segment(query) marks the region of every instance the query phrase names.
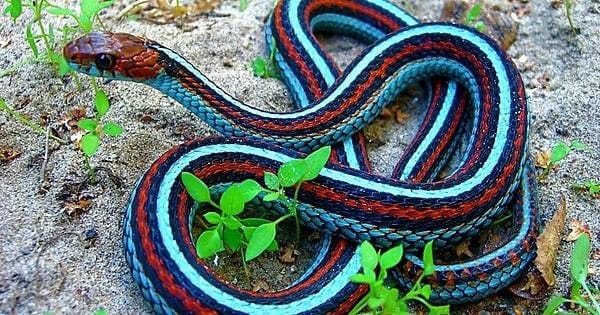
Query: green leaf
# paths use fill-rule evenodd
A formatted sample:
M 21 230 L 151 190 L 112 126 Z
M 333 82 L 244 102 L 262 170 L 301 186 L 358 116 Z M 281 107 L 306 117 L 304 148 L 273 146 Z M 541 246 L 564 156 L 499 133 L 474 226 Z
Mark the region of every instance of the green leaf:
M 280 186 L 280 182 L 278 176 L 273 173 L 269 172 L 265 172 L 264 175 L 264 180 L 266 187 L 272 190 L 276 190 L 275 191 L 279 190 Z
M 242 193 L 238 185 L 233 184 L 226 189 L 221 196 L 219 205 L 222 211 L 227 215 L 232 216 L 240 214 L 243 211 L 245 203 L 241 196 Z
M 226 229 L 224 229 L 223 236 L 224 242 L 227 247 L 232 251 L 235 252 L 241 247 L 242 243 L 243 237 L 242 233 L 238 230 Z
M 93 119 L 82 119 L 77 122 L 77 126 L 82 129 L 90 132 L 94 132 L 96 130 L 97 124 L 95 120 Z
M 250 240 L 251 239 L 253 234 L 257 227 L 255 226 L 243 226 L 242 229 L 244 236 L 246 240 Z
M 116 137 L 122 134 L 123 132 L 123 128 L 119 125 L 115 123 L 109 122 L 105 124 L 104 123 L 103 129 L 104 133 L 105 133 L 110 136 L 115 137 Z
M 9 9 L 10 15 L 15 21 L 22 13 L 22 1 L 20 0 L 11 0 L 10 2 Z
M 572 279 L 582 285 L 585 283 L 587 277 L 589 266 L 589 257 L 591 250 L 591 244 L 590 239 L 587 233 L 582 233 L 578 238 L 575 243 L 575 244 L 571 259 L 571 265 L 570 270 Z
M 32 24 L 28 24 L 26 28 L 26 39 L 30 47 L 35 58 L 38 58 L 39 56 L 39 52 L 36 41 L 32 32 Z
M 403 253 L 403 249 L 402 245 L 398 245 L 388 250 L 382 254 L 379 260 L 380 267 L 385 270 L 389 269 L 395 266 L 399 263 L 402 258 Z
M 384 303 L 385 299 L 380 297 L 376 297 L 372 296 L 374 297 L 370 297 L 367 302 L 368 307 L 372 310 L 376 310 L 377 309 Z
M 364 241 L 360 246 L 360 250 L 359 248 L 361 259 L 361 264 L 365 273 L 369 270 L 374 271 L 377 265 L 379 257 L 374 247 L 368 241 Z
M 100 144 L 100 140 L 98 136 L 94 134 L 90 133 L 83 136 L 80 142 L 80 145 L 81 149 L 85 155 L 89 157 L 90 156 L 94 155 L 97 151 Z
M 450 306 L 448 305 L 436 306 L 432 305 L 428 305 L 430 315 L 449 315 L 450 313 Z
M 256 228 L 256 229 L 249 240 L 245 255 L 245 260 L 249 261 L 255 258 L 265 251 L 273 241 L 275 239 L 276 229 L 276 223 L 267 223 L 269 224 L 264 224 Z
M 385 298 L 385 300 L 383 306 L 383 310 L 385 314 L 398 314 L 397 312 L 399 300 L 399 290 L 395 288 L 390 288 L 392 289 L 388 289 L 388 292 Z
M 108 112 L 109 108 L 110 107 L 108 98 L 106 94 L 103 90 L 97 88 L 94 101 L 98 119 L 102 117 Z
M 556 163 L 560 161 L 565 158 L 568 154 L 570 149 L 564 142 L 559 142 L 552 150 L 550 158 L 550 163 Z
M 245 203 L 250 201 L 256 197 L 256 195 L 262 191 L 262 187 L 259 183 L 252 179 L 246 179 L 238 185 L 240 190 L 240 197 Z
M 96 315 L 108 315 L 108 313 L 105 309 L 101 307 L 92 314 Z
M 434 273 L 434 268 L 435 268 L 434 264 L 433 255 L 433 241 L 430 241 L 425 245 L 423 253 L 423 262 L 424 264 L 423 268 L 424 268 L 423 272 L 424 276 L 428 276 Z
M 474 5 L 472 9 L 468 11 L 466 16 L 465 19 L 465 20 L 467 24 L 471 24 L 478 18 L 481 13 L 481 4 L 478 3 Z
M 279 250 L 279 246 L 277 241 L 275 238 L 267 248 L 266 251 L 274 252 L 275 251 Z
M 200 179 L 193 174 L 188 172 L 184 172 L 180 175 L 184 186 L 188 193 L 195 201 L 200 202 L 207 202 L 211 201 L 210 192 L 207 185 Z
M 59 16 L 71 16 L 75 17 L 78 15 L 74 11 L 67 8 L 60 7 L 56 6 L 50 6 L 45 9 L 45 11 L 48 13 L 52 15 Z
M 326 164 L 329 159 L 331 152 L 331 146 L 325 146 L 315 151 L 304 158 L 306 162 L 306 171 L 302 179 L 304 181 L 309 181 L 315 179 Z
M 272 201 L 277 200 L 280 196 L 281 195 L 277 192 L 267 193 L 263 198 L 263 201 Z
M 588 146 L 579 140 L 573 140 L 570 145 L 571 149 L 582 151 L 586 151 L 590 150 Z
M 92 23 L 90 17 L 89 17 L 84 14 L 80 14 L 78 19 L 77 19 L 79 23 L 81 28 L 85 34 L 89 33 L 91 31 L 92 27 Z
M 63 76 L 71 72 L 72 70 L 68 63 L 62 54 L 59 54 L 58 65 L 58 74 L 61 76 Z
M 203 216 L 208 223 L 215 225 L 221 223 L 221 217 L 218 213 L 214 212 L 208 212 L 203 215 Z
M 363 266 L 363 271 L 366 278 L 368 282 L 366 282 L 372 285 L 375 284 L 377 280 L 377 276 L 374 270 L 372 269 L 365 269 Z
M 428 284 L 423 286 L 422 286 L 420 291 L 419 293 L 427 300 L 429 300 L 430 297 L 432 292 L 431 286 Z
M 267 76 L 267 64 L 264 58 L 260 57 L 256 57 L 252 62 L 251 65 L 253 74 L 258 77 L 262 78 L 266 78 Z
M 350 278 L 351 281 L 357 283 L 369 284 L 370 283 L 370 279 L 368 279 L 366 275 L 362 273 L 359 273 L 352 275 Z
M 212 256 L 219 252 L 224 250 L 223 243 L 219 234 L 217 230 L 208 230 L 203 232 L 199 237 L 196 243 L 196 248 L 199 258 L 207 258 Z
M 553 315 L 560 305 L 566 302 L 569 302 L 569 300 L 563 297 L 559 296 L 552 296 L 547 303 L 544 309 L 543 315 Z
M 307 164 L 305 160 L 290 160 L 281 166 L 278 171 L 278 177 L 280 182 L 283 187 L 290 187 L 294 185 L 300 181 L 307 172 Z
M 241 228 L 242 224 L 234 217 L 230 216 L 227 216 L 223 218 L 223 223 L 227 229 L 236 230 L 240 228 Z
M 244 11 L 246 10 L 248 6 L 249 0 L 240 0 L 240 11 Z
M 270 223 L 273 222 L 266 219 L 260 218 L 246 218 L 239 221 L 243 224 L 242 225 L 249 227 L 257 227 L 261 225 Z

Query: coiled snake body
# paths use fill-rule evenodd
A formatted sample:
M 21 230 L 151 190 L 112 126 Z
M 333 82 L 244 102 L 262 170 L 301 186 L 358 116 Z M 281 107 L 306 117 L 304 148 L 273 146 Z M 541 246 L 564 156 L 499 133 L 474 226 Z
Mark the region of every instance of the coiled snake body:
M 536 234 L 536 188 L 527 154 L 528 114 L 524 88 L 515 65 L 493 41 L 470 28 L 442 23 L 420 24 L 407 13 L 383 0 L 317 1 L 288 1 L 278 2 L 268 26 L 267 41 L 273 40 L 278 49 L 277 62 L 298 109 L 288 113 L 269 113 L 240 102 L 223 91 L 180 55 L 156 42 L 126 34 L 94 33 L 67 44 L 63 53 L 74 69 L 93 75 L 145 83 L 174 98 L 226 137 L 202 139 L 179 145 L 161 156 L 138 182 L 127 206 L 124 239 L 128 262 L 143 293 L 158 313 L 342 313 L 346 313 L 367 289 L 349 282 L 349 277 L 361 269 L 355 246 L 339 238 L 324 237 L 318 254 L 308 271 L 288 289 L 272 293 L 247 292 L 224 282 L 196 254 L 190 234 L 191 203 L 178 177 L 184 171 L 193 172 L 211 186 L 251 178 L 260 180 L 265 171 L 276 171 L 280 164 L 324 145 L 336 144 L 335 156 L 315 180 L 302 185 L 298 212 L 304 225 L 357 242 L 367 239 L 383 247 L 401 243 L 411 252 L 433 239 L 437 248 L 462 241 L 490 224 L 505 207 L 512 211 L 515 233 L 501 248 L 468 262 L 437 266 L 436 273 L 427 280 L 433 287 L 432 302 L 455 303 L 478 300 L 502 289 L 518 276 L 535 255 L 533 240 Z M 418 82 L 428 82 L 430 104 L 418 133 L 405 151 L 390 178 L 371 174 L 360 130 L 405 88 Z M 376 41 L 341 73 L 315 40 L 312 30 L 323 30 L 351 35 L 367 42 Z M 464 155 L 447 177 L 437 178 L 461 136 L 461 128 L 469 134 Z M 420 260 L 409 255 L 409 262 L 395 272 L 403 285 L 411 285 L 408 275 L 419 272 Z M 279 203 L 266 203 L 262 206 L 284 211 Z

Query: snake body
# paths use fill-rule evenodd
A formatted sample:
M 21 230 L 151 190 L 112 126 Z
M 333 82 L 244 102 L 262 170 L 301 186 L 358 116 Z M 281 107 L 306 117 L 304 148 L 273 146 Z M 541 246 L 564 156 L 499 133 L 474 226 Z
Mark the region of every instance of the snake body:
M 349 277 L 361 269 L 355 246 L 343 240 L 325 236 L 318 255 L 306 274 L 290 287 L 275 293 L 248 292 L 225 283 L 196 255 L 190 235 L 191 203 L 178 178 L 182 171 L 191 171 L 211 186 L 253 178 L 259 180 L 265 171 L 276 171 L 280 164 L 324 145 L 337 144 L 334 158 L 314 181 L 302 185 L 298 212 L 304 225 L 355 241 L 369 240 L 383 247 L 401 243 L 409 250 L 417 250 L 432 239 L 438 247 L 457 243 L 484 228 L 506 207 L 512 210 L 516 235 L 502 247 L 469 262 L 437 266 L 435 275 L 426 280 L 433 285 L 433 302 L 456 303 L 478 300 L 501 289 L 518 276 L 535 255 L 536 216 L 535 183 L 527 157 L 528 113 L 523 84 L 514 64 L 492 40 L 470 28 L 442 23 L 421 24 L 404 11 L 382 0 L 322 1 L 279 1 L 269 24 L 267 39 L 274 40 L 279 52 L 276 59 L 298 108 L 290 113 L 268 113 L 238 101 L 213 83 L 179 54 L 155 42 L 126 34 L 94 33 L 66 45 L 64 55 L 75 69 L 93 75 L 145 83 L 177 100 L 228 138 L 209 138 L 182 144 L 161 156 L 137 183 L 127 207 L 124 238 L 127 259 L 144 295 L 158 313 L 308 313 L 347 312 L 367 288 L 349 283 Z M 408 86 L 423 81 L 430 82 L 430 104 L 420 130 L 399 161 L 391 178 L 370 174 L 360 130 L 375 118 L 379 111 Z M 312 28 L 346 33 L 367 42 L 374 41 L 342 74 L 314 40 Z M 467 147 L 463 157 L 447 178 L 436 178 L 458 136 L 464 111 L 472 118 Z M 409 262 L 395 272 L 403 285 L 411 285 L 410 274 L 419 273 L 420 260 L 409 255 Z M 275 202 L 261 204 L 276 211 L 286 211 L 281 204 Z

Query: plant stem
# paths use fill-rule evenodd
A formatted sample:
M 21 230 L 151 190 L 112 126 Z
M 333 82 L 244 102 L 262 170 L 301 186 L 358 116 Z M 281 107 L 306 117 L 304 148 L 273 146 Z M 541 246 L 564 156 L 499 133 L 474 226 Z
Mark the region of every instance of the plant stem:
M 597 301 L 594 297 L 594 295 L 589 289 L 586 283 L 583 283 L 582 286 L 588 295 L 593 305 L 595 310 L 600 310 L 600 306 Z
M 42 7 L 46 1 L 43 0 L 38 2 L 38 3 L 35 7 L 34 13 L 34 17 L 42 34 L 42 38 L 46 47 L 46 49 L 49 53 L 53 48 L 50 44 L 48 40 L 48 36 L 42 22 L 42 17 L 41 13 Z
M 246 277 L 247 282 L 250 283 L 250 273 L 245 260 L 245 251 L 241 251 L 243 252 L 240 252 L 240 255 L 242 262 Z
M 84 163 L 85 167 L 88 171 L 88 174 L 92 183 L 92 184 L 96 184 L 97 181 L 96 176 L 94 170 L 90 165 L 90 163 L 89 156 L 88 156 L 84 154 Z
M 361 298 L 361 299 L 353 308 L 349 313 L 349 315 L 355 315 L 357 314 L 364 309 L 366 304 L 368 300 L 371 296 L 371 291 L 370 291 L 365 295 Z
M 298 201 L 298 196 L 300 187 L 302 183 L 303 182 L 301 182 L 296 185 L 296 188 L 294 194 L 293 205 L 293 209 L 290 209 L 293 215 L 294 215 L 296 228 L 296 244 L 299 244 L 300 238 L 300 225 L 299 218 L 297 213 Z
M 46 130 L 39 125 L 33 122 L 13 109 L 8 106 L 3 99 L 0 99 L 0 110 L 4 110 L 6 112 L 12 117 L 22 124 L 43 135 L 46 135 Z M 49 137 L 58 142 L 62 144 L 68 144 L 69 142 L 62 139 L 53 135 L 49 134 Z

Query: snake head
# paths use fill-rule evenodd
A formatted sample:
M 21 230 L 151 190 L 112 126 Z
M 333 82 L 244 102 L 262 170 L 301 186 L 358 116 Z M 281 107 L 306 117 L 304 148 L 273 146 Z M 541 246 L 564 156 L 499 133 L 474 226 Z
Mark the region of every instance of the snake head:
M 149 47 L 152 42 L 146 39 L 123 33 L 93 32 L 70 42 L 63 48 L 63 55 L 72 69 L 92 76 L 139 82 L 155 79 L 162 71 L 159 52 Z

